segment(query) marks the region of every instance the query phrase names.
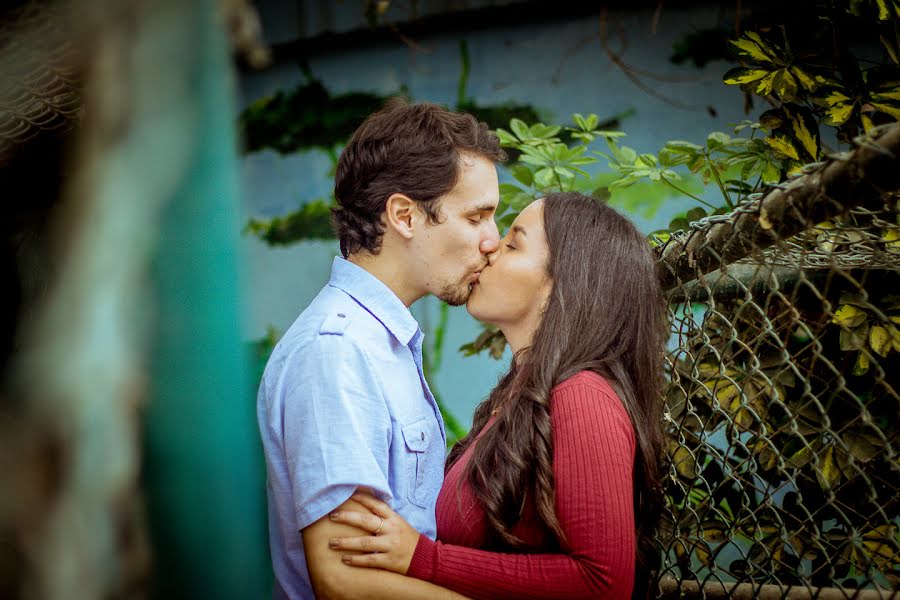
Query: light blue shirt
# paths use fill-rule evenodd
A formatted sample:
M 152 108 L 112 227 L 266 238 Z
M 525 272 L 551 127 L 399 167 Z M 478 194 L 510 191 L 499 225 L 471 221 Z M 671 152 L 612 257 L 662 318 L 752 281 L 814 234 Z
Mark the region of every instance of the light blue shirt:
M 269 532 L 277 598 L 314 598 L 299 532 L 346 501 L 358 486 L 368 486 L 421 533 L 436 538 L 435 503 L 442 482 L 446 441 L 443 420 L 422 372 L 422 332 L 406 306 L 389 288 L 363 269 L 337 256 L 333 263 L 330 281 L 296 320 L 275 347 L 264 371 L 257 399 L 258 422 L 266 458 Z

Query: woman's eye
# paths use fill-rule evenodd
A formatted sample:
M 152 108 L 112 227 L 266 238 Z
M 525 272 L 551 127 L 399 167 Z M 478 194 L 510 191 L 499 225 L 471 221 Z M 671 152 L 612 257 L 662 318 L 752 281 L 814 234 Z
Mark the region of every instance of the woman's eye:
M 479 217 L 475 217 L 477 218 L 469 218 L 469 221 L 473 224 L 478 224 L 481 222 L 481 218 Z

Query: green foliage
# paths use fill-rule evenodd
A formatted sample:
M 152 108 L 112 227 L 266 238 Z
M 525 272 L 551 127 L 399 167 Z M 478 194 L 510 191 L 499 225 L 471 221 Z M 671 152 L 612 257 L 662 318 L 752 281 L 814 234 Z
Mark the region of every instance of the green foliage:
M 245 232 L 255 235 L 270 245 L 288 245 L 301 240 L 315 240 L 334 239 L 334 232 L 330 223 L 330 211 L 333 203 L 318 199 L 305 204 L 293 212 L 267 220 L 250 219 L 245 227 Z
M 247 107 L 239 116 L 239 127 L 242 132 L 244 152 L 251 153 L 270 148 L 281 154 L 288 154 L 315 148 L 329 150 L 344 143 L 367 116 L 378 109 L 388 97 L 365 92 L 354 92 L 333 96 L 320 81 L 310 78 L 289 92 L 280 91 L 271 96 L 260 98 Z

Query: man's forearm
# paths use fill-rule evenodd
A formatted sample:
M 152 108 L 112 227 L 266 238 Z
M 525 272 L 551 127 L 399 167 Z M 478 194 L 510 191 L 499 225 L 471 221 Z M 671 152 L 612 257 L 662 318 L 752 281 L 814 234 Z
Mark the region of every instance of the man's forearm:
M 341 561 L 342 554 L 328 547 L 328 540 L 333 537 L 344 537 L 366 535 L 370 533 L 351 526 L 335 523 L 326 516 L 301 531 L 308 571 L 317 599 L 322 600 L 418 600 L 422 599 L 449 600 L 465 600 L 464 596 L 425 581 L 383 570 L 348 566 Z M 372 512 L 367 508 L 351 499 L 336 509 L 360 512 Z

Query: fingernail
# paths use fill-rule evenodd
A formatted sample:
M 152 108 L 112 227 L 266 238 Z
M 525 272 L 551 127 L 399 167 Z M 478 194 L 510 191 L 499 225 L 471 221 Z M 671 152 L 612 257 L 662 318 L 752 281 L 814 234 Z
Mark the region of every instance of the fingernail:
M 334 512 L 329 515 L 329 517 L 332 519 L 337 519 L 339 516 L 339 512 Z
M 350 564 L 351 559 L 350 556 L 346 556 L 346 555 L 342 557 L 342 562 L 346 564 Z
M 335 539 L 330 539 L 328 543 L 329 547 L 332 548 L 336 548 L 338 544 L 338 541 Z

